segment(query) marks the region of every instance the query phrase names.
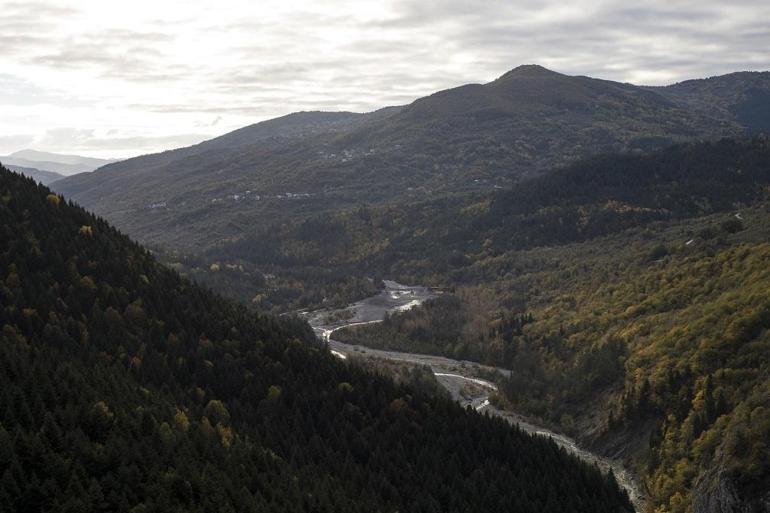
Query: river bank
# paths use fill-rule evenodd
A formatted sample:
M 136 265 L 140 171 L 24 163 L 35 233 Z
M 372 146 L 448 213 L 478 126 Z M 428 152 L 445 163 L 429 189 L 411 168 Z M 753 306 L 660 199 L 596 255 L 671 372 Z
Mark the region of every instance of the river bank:
M 490 395 L 497 391 L 497 385 L 491 381 L 478 377 L 498 374 L 502 377 L 510 376 L 511 370 L 439 356 L 373 349 L 358 345 L 339 342 L 332 337 L 335 331 L 351 326 L 382 321 L 386 314 L 410 309 L 435 296 L 434 292 L 425 287 L 404 285 L 391 281 L 385 281 L 385 289 L 376 295 L 359 301 L 341 309 L 309 312 L 302 314 L 320 338 L 326 341 L 332 354 L 342 359 L 355 358 L 379 358 L 407 364 L 428 366 L 436 378 L 462 406 L 470 406 L 478 412 L 501 417 L 532 434 L 549 437 L 560 446 L 587 462 L 596 464 L 605 471 L 612 470 L 618 481 L 627 491 L 637 511 L 643 511 L 644 498 L 632 474 L 619 463 L 581 448 L 575 441 L 563 434 L 555 432 L 537 424 L 536 420 L 508 411 L 499 410 L 490 401 Z

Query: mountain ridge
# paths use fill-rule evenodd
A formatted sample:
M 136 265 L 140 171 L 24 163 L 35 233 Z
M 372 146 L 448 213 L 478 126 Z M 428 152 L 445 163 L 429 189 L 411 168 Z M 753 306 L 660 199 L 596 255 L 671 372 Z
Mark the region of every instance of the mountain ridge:
M 208 245 L 238 235 L 238 229 L 228 227 L 250 222 L 364 202 L 378 203 L 511 186 L 521 180 L 592 154 L 621 151 L 645 153 L 676 142 L 744 135 L 769 120 L 762 112 L 750 119 L 737 113 L 741 104 L 734 101 L 735 91 L 690 85 L 686 90 L 643 87 L 584 77 L 563 75 L 535 65 L 516 68 L 487 84 L 472 84 L 435 93 L 407 105 L 367 114 L 343 113 L 298 113 L 256 124 L 195 146 L 110 164 L 92 175 L 75 176 L 55 183 L 56 190 L 101 214 L 146 243 L 163 243 L 168 236 L 159 228 L 174 226 L 174 247 L 186 250 L 201 244 Z M 745 84 L 743 74 L 724 78 L 727 82 L 738 80 L 736 90 L 751 90 L 755 81 L 770 83 L 770 75 L 760 75 Z M 201 222 L 217 218 L 220 228 L 201 239 Z M 273 204 L 289 192 L 296 201 Z M 272 198 L 269 205 L 253 198 Z
M 8 169 L 32 178 L 44 185 L 48 185 L 57 180 L 64 178 L 64 175 L 50 171 L 45 171 L 33 168 L 29 168 L 20 166 L 9 165 L 6 166 Z M 2 165 L 1 160 L 0 165 Z

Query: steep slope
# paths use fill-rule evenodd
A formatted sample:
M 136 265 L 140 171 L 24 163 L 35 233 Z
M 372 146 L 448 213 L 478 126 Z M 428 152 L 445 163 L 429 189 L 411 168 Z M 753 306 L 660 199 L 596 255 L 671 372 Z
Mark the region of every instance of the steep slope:
M 674 142 L 744 134 L 749 128 L 724 108 L 707 109 L 702 88 L 691 93 L 701 99 L 689 101 L 687 89 L 675 95 L 648 88 L 556 73 L 537 66 L 522 66 L 487 84 L 469 85 L 437 93 L 405 107 L 365 115 L 304 113 L 259 124 L 190 148 L 134 159 L 106 167 L 95 174 L 69 178 L 56 184 L 56 190 L 99 213 L 141 241 L 190 252 L 214 246 L 274 221 L 366 202 L 413 201 L 458 192 L 488 190 L 506 186 L 560 164 L 569 163 L 583 156 L 612 151 L 650 151 Z M 299 130 L 295 128 L 308 122 L 313 128 Z M 763 113 L 750 124 L 764 123 Z M 726 76 L 728 83 L 741 77 Z M 764 74 L 757 80 L 768 82 Z
M 384 109 L 367 115 L 347 113 L 302 112 L 255 124 L 194 146 L 138 157 L 106 166 L 97 173 L 72 176 L 56 187 L 58 191 L 117 223 L 135 237 L 142 231 L 133 229 L 147 222 L 158 228 L 147 231 L 141 239 L 145 242 L 158 242 L 168 237 L 174 238 L 179 245 L 199 246 L 202 239 L 210 241 L 229 233 L 226 220 L 220 225 L 219 213 L 225 210 L 243 210 L 246 206 L 253 216 L 277 218 L 276 204 L 283 204 L 285 192 L 317 195 L 316 184 L 286 181 L 283 176 L 301 172 L 308 162 L 318 157 L 318 139 L 367 121 L 389 115 L 393 110 Z M 200 229 L 205 220 L 211 220 L 220 226 Z M 198 230 L 179 230 L 172 227 L 181 225 L 196 226 Z
M 415 153 L 431 153 L 431 144 L 440 144 L 447 157 L 445 163 L 473 168 L 477 174 L 471 178 L 515 178 L 594 153 L 632 149 L 653 149 L 681 140 L 740 133 L 738 124 L 721 121 L 718 117 L 694 113 L 661 95 L 644 88 L 586 77 L 563 75 L 535 65 L 520 66 L 488 84 L 464 86 L 438 93 L 416 101 L 374 132 L 378 139 L 402 144 Z M 443 179 L 470 178 L 466 171 L 456 178 L 448 167 L 443 170 Z
M 110 165 L 105 171 L 109 171 L 111 179 L 120 172 L 133 170 L 140 168 L 146 175 L 176 161 L 203 154 L 208 151 L 226 150 L 248 146 L 264 141 L 270 141 L 278 139 L 301 139 L 323 132 L 340 130 L 361 119 L 365 115 L 346 112 L 300 112 L 269 120 L 242 128 L 213 139 L 189 147 L 172 150 L 156 154 L 145 155 Z M 106 174 L 98 178 L 109 178 Z
M 58 173 L 31 168 L 9 165 L 5 166 L 11 170 L 17 172 L 34 179 L 43 185 L 47 185 L 57 180 L 64 178 L 64 175 Z
M 296 320 L 257 316 L 189 282 L 156 263 L 148 253 L 100 219 L 65 201 L 34 181 L 0 168 L 0 462 L 0 510 L 5 511 L 446 511 L 619 512 L 631 507 L 613 479 L 569 456 L 548 439 L 530 437 L 500 421 L 485 418 L 445 400 L 430 397 L 336 360 L 317 343 L 307 325 Z

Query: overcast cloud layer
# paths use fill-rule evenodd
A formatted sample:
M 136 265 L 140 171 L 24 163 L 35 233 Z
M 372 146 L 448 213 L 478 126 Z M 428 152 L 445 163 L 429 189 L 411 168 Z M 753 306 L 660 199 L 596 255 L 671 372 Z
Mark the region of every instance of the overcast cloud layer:
M 766 0 L 703 1 L 663 0 L 646 1 L 456 0 L 228 0 L 78 1 L 0 2 L 0 155 L 24 148 L 106 157 L 122 157 L 187 145 L 254 122 L 299 110 L 338 110 L 369 111 L 386 105 L 403 104 L 434 91 L 466 83 L 490 81 L 518 64 L 537 63 L 561 72 L 653 85 L 744 70 L 770 70 L 770 3 Z

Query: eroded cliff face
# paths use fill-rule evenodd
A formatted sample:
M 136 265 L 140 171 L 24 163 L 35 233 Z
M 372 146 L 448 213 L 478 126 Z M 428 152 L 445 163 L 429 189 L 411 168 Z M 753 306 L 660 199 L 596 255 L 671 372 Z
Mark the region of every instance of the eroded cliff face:
M 720 470 L 711 473 L 698 481 L 693 489 L 693 513 L 770 513 L 770 489 L 761 492 L 757 495 L 752 494 L 748 497 L 740 493 L 732 476 L 726 471 Z
M 719 451 L 711 464 L 711 468 L 696 479 L 691 490 L 692 507 L 686 511 L 693 513 L 770 513 L 770 477 L 764 483 L 754 484 L 752 489 L 741 487 L 736 475 L 725 466 L 723 454 Z M 622 461 L 626 468 L 637 470 L 636 478 L 644 492 L 650 492 L 646 489 L 649 477 L 642 471 L 649 450 L 648 441 L 652 432 L 657 429 L 655 422 L 650 420 L 610 432 L 601 429 L 601 423 L 596 422 L 596 418 L 581 418 L 579 438 L 580 442 L 594 451 L 607 457 Z M 651 501 L 642 506 L 645 511 L 655 511 L 655 506 Z M 643 499 L 650 500 L 649 496 Z

